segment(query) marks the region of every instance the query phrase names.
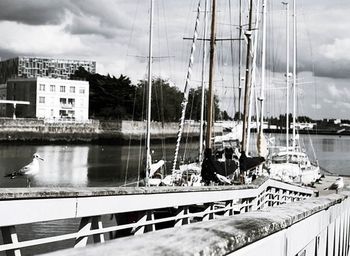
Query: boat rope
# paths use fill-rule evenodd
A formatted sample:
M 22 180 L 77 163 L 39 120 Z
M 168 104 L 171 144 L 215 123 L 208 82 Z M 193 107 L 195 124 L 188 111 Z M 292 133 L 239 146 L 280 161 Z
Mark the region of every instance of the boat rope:
M 193 38 L 192 43 L 191 51 L 188 68 L 186 80 L 184 89 L 182 105 L 182 111 L 181 115 L 179 128 L 177 141 L 174 158 L 172 172 L 172 181 L 173 179 L 178 157 L 179 148 L 181 140 L 184 125 L 186 109 L 188 101 L 189 91 L 189 86 L 191 78 L 192 72 L 192 68 L 194 60 L 194 55 L 196 47 L 195 44 L 198 37 L 198 30 L 200 14 L 201 11 L 200 6 L 200 2 L 202 1 L 199 1 L 197 9 L 197 14 Z

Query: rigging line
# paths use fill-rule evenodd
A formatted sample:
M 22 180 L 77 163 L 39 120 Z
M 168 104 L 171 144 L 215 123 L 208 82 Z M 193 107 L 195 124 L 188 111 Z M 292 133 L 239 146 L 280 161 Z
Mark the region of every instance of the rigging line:
M 186 105 L 187 107 L 188 99 L 189 89 L 192 72 L 192 68 L 194 60 L 194 54 L 196 47 L 195 43 L 198 36 L 198 29 L 200 16 L 201 6 L 200 8 L 201 1 L 198 2 L 197 11 L 197 15 L 195 24 L 193 40 L 192 44 L 190 57 L 186 79 L 184 90 L 183 100 L 181 106 L 182 104 L 182 112 L 180 120 L 180 124 L 175 152 L 174 160 L 173 162 L 172 175 L 174 178 L 174 173 L 175 171 L 179 148 L 181 140 L 182 133 L 185 119 Z
M 144 152 L 142 145 L 143 139 L 144 134 L 142 133 L 140 134 L 139 147 L 139 151 L 138 168 L 138 172 L 137 181 L 140 181 L 141 167 L 142 166 L 144 166 L 143 160 L 143 156 Z M 141 117 L 141 121 L 142 123 L 145 118 L 144 115 L 144 110 L 146 102 L 146 80 L 144 80 L 144 85 L 140 84 L 141 87 L 142 85 L 142 100 Z M 147 66 L 146 69 L 147 71 Z
M 315 69 L 315 63 L 314 59 L 313 48 L 311 39 L 311 35 L 309 27 L 306 24 L 306 20 L 307 18 L 304 12 L 302 12 L 301 11 L 303 20 L 300 20 L 305 23 L 305 26 L 302 27 L 304 27 L 306 31 L 306 35 L 309 48 L 310 55 L 311 61 L 313 78 L 314 92 L 315 115 L 316 116 L 318 111 L 318 107 L 317 109 L 318 103 L 318 92 L 316 84 Z M 317 125 L 316 128 L 316 134 L 318 133 L 317 130 Z
M 133 21 L 132 23 L 130 36 L 127 44 L 126 57 L 125 59 L 127 60 L 128 59 L 127 56 L 129 56 L 129 52 L 130 48 L 134 33 L 135 29 L 135 23 L 139 8 L 140 2 L 140 0 L 137 0 L 136 5 L 135 13 L 133 17 Z M 123 72 L 126 72 L 127 61 L 124 62 Z
M 187 51 L 187 47 L 188 47 L 186 40 L 182 40 L 180 54 L 181 52 L 181 55 L 179 60 L 177 63 L 177 67 L 181 67 L 180 68 L 182 71 L 183 67 L 181 64 L 186 62 L 185 58 L 187 58 L 185 55 Z M 186 17 L 188 18 L 185 20 L 193 20 L 191 14 L 192 14 L 193 6 L 195 6 L 198 4 L 197 0 L 192 0 L 188 6 L 190 7 L 185 9 L 189 10 L 188 11 Z M 189 32 L 188 32 L 191 28 L 189 24 L 191 23 L 187 22 L 185 23 L 186 25 L 184 29 L 182 34 L 185 35 L 189 34 Z M 186 82 L 186 76 L 185 79 L 180 83 L 184 83 L 185 80 Z M 183 88 L 178 87 L 181 89 L 183 90 Z M 186 47 L 186 51 L 185 49 Z
M 128 149 L 126 165 L 125 172 L 125 176 L 124 185 L 128 184 L 127 183 L 128 173 L 129 167 L 130 155 L 131 147 L 131 143 L 132 133 L 130 133 L 129 136 Z M 133 106 L 132 117 L 132 124 L 133 126 L 135 115 L 136 102 L 137 96 L 137 90 L 135 87 L 134 98 Z
M 162 135 L 161 139 L 162 145 L 162 159 L 166 159 L 165 138 L 164 124 L 165 120 L 165 116 L 164 111 L 165 107 L 164 102 L 164 90 L 163 86 L 160 86 L 160 115 L 160 119 L 162 123 Z M 164 31 L 167 48 L 167 55 L 170 56 L 169 40 L 168 36 L 167 25 L 167 21 L 166 17 L 165 12 L 164 0 L 162 0 L 160 4 L 156 5 L 158 6 L 158 14 L 159 20 L 158 24 L 162 24 L 165 24 L 162 27 Z M 168 58 L 168 64 L 169 72 L 170 76 L 172 76 L 171 63 L 170 58 Z M 159 34 L 159 38 L 163 38 L 161 35 L 161 29 L 160 25 L 159 26 L 158 32 Z M 159 65 L 160 73 L 161 75 L 163 65 Z M 162 18 L 164 22 L 160 22 L 160 18 Z M 160 50 L 160 46 L 159 44 L 159 48 Z M 166 169 L 166 164 L 165 167 Z
M 162 7 L 163 13 L 162 11 L 164 22 L 164 30 L 167 49 L 167 55 L 170 56 L 169 35 L 168 37 L 168 21 L 167 19 L 168 15 L 166 15 L 166 10 L 164 2 L 164 0 L 161 1 L 162 5 Z M 170 58 L 168 58 L 169 75 L 170 77 L 174 77 L 173 72 L 172 63 L 170 62 L 175 61 Z
M 183 155 L 183 160 L 187 159 L 186 158 L 186 156 L 188 148 L 189 131 L 190 126 L 188 124 L 187 127 L 187 132 L 185 131 L 186 136 L 185 143 L 185 147 Z M 192 97 L 191 96 L 192 100 L 192 102 L 190 98 L 189 97 L 189 102 L 191 102 L 191 106 L 189 115 L 189 119 L 191 119 L 193 116 L 193 112 L 195 97 L 196 96 L 193 90 Z
M 158 77 L 154 82 L 153 80 L 154 90 L 155 102 L 158 118 L 159 122 L 161 122 L 162 126 L 161 132 L 162 136 L 161 140 L 162 144 L 162 156 L 164 160 L 165 158 L 165 152 L 164 154 L 165 149 L 164 123 L 165 122 L 164 117 L 164 107 L 163 94 L 163 90 L 164 80 Z

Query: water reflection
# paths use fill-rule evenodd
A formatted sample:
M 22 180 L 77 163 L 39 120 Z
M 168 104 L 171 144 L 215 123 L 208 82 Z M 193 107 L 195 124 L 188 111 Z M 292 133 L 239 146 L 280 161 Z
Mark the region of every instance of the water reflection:
M 326 138 L 322 139 L 322 150 L 325 152 L 334 152 L 335 143 L 335 139 L 331 138 Z
M 43 186 L 47 185 L 52 186 L 86 186 L 88 182 L 87 177 L 87 163 L 89 148 L 88 146 L 77 146 L 73 147 L 63 146 L 46 146 L 39 148 L 37 152 L 46 160 L 41 163 L 41 173 L 34 178 L 37 186 Z

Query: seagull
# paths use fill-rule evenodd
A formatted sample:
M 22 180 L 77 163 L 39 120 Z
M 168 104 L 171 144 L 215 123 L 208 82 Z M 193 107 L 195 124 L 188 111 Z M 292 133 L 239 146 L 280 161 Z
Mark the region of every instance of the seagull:
M 338 192 L 338 190 L 343 188 L 344 186 L 344 182 L 343 177 L 338 177 L 334 183 L 332 184 L 327 188 L 324 189 L 327 190 L 336 190 L 337 194 Z
M 33 160 L 27 165 L 18 170 L 4 176 L 7 177 L 8 177 L 12 179 L 16 178 L 18 176 L 26 176 L 27 180 L 27 186 L 30 187 L 30 177 L 34 176 L 39 173 L 39 160 L 45 161 L 44 160 L 44 159 L 39 156 L 40 155 L 36 153 L 34 154 L 33 155 Z

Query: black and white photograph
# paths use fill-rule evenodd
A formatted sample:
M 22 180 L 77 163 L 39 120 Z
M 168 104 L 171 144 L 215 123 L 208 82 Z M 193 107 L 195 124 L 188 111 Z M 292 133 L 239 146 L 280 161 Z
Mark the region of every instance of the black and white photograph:
M 344 0 L 5 0 L 0 0 L 0 256 L 168 255 L 296 256 L 350 256 L 350 1 Z

